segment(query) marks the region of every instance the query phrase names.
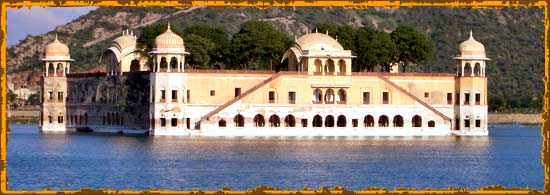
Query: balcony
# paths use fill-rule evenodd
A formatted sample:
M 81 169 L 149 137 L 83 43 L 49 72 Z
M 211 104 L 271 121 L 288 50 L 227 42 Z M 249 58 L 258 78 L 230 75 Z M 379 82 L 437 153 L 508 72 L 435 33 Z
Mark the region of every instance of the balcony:
M 346 101 L 337 101 L 337 104 L 346 104 Z
M 322 101 L 312 101 L 313 104 L 322 104 Z

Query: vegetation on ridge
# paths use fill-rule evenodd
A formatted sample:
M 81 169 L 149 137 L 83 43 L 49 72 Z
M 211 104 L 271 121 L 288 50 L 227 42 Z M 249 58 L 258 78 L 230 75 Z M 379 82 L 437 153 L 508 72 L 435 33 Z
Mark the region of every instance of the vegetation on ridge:
M 340 26 L 348 25 L 354 28 L 367 27 L 388 33 L 393 31 L 399 26 L 409 26 L 426 36 L 433 43 L 433 55 L 424 63 L 417 63 L 406 67 L 406 72 L 456 72 L 452 57 L 458 53 L 458 44 L 468 38 L 469 31 L 473 30 L 475 39 L 484 44 L 489 58 L 486 72 L 488 77 L 489 105 L 490 111 L 507 112 L 541 112 L 543 93 L 544 56 L 543 9 L 539 8 L 466 9 L 462 8 L 407 8 L 391 9 L 372 7 L 365 9 L 354 9 L 311 7 L 281 8 L 275 7 L 264 10 L 249 7 L 235 8 L 199 8 L 187 12 L 173 8 L 102 7 L 66 25 L 55 28 L 61 40 L 71 48 L 71 57 L 76 60 L 71 67 L 71 72 L 75 72 L 93 69 L 99 67 L 98 60 L 100 55 L 113 39 L 120 35 L 121 29 L 132 28 L 138 36 L 146 25 L 166 24 L 169 20 L 173 27 L 184 29 L 197 24 L 201 24 L 227 32 L 229 41 L 240 29 L 241 24 L 250 20 L 257 20 L 269 22 L 277 29 L 290 37 L 300 36 L 313 29 L 315 25 L 329 21 Z M 41 59 L 43 47 L 53 39 L 54 31 L 44 35 L 30 36 L 18 44 L 7 49 L 8 78 L 18 86 L 25 83 L 30 87 L 36 89 L 42 71 L 42 63 L 36 59 Z M 329 30 L 329 34 L 337 32 L 339 41 L 346 48 L 354 43 L 344 43 L 345 36 L 354 33 L 345 33 L 345 28 L 335 31 Z M 356 49 L 350 48 L 356 56 Z M 212 59 L 216 62 L 224 58 Z M 212 40 L 204 35 L 199 36 Z

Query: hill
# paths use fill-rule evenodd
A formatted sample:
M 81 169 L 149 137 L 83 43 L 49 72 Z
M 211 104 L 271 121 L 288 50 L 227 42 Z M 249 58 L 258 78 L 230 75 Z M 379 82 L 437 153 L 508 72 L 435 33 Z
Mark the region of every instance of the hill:
M 272 8 L 265 10 L 254 8 L 214 8 L 194 7 L 188 10 L 180 10 L 173 8 L 102 7 L 46 34 L 28 37 L 8 49 L 8 80 L 17 86 L 24 83 L 37 90 L 39 86 L 38 82 L 43 68 L 40 60 L 44 46 L 52 41 L 56 31 L 64 44 L 68 44 L 71 50 L 71 57 L 76 60 L 71 67 L 73 72 L 84 71 L 97 68 L 100 55 L 112 40 L 121 34 L 122 29 L 130 28 L 139 35 L 141 28 L 153 24 L 170 22 L 175 26 L 183 29 L 194 24 L 206 24 L 213 27 L 221 27 L 230 35 L 236 34 L 243 22 L 249 20 L 261 20 L 270 22 L 278 29 L 292 37 L 299 36 L 312 29 L 316 24 L 330 22 L 338 24 L 346 24 L 358 27 L 366 26 L 385 31 L 390 32 L 400 25 L 410 26 L 426 35 L 434 45 L 433 58 L 426 63 L 408 67 L 406 71 L 429 72 L 456 72 L 452 58 L 458 51 L 458 44 L 467 38 L 469 30 L 473 30 L 475 39 L 485 44 L 488 57 L 492 59 L 488 64 L 486 71 L 489 79 L 489 98 L 491 110 L 523 112 L 539 112 L 542 106 L 544 63 L 544 55 L 543 10 L 539 8 L 473 9 L 445 8 L 402 8 L 398 9 L 370 8 L 363 10 L 315 7 L 281 8 Z

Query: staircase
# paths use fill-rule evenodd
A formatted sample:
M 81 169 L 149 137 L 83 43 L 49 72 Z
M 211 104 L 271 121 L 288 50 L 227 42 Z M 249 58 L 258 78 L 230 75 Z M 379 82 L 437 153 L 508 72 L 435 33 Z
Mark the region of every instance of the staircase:
M 257 84 L 240 95 L 229 101 L 223 104 L 217 108 L 202 117 L 201 116 L 201 121 L 205 120 L 209 120 L 210 117 L 216 114 L 222 110 L 235 103 L 256 90 L 264 86 L 284 74 L 284 72 L 282 71 L 275 74 L 263 81 Z
M 387 78 L 379 74 L 376 75 L 376 76 L 399 91 L 408 96 L 425 107 L 444 119 L 445 121 L 449 121 L 452 119 L 450 118 L 433 107 L 427 103 L 416 96 L 412 94 L 395 83 L 391 81 Z

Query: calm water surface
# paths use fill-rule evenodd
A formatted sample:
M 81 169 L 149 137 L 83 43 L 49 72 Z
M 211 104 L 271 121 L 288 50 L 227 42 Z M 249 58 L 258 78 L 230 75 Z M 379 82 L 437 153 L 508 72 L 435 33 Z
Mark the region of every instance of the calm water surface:
M 252 188 L 260 184 L 281 188 L 301 189 L 307 186 L 317 189 L 323 186 L 333 187 L 339 184 L 354 191 L 371 186 L 386 187 L 438 188 L 457 187 L 475 189 L 488 185 L 499 184 L 509 187 L 525 187 L 542 189 L 544 176 L 541 161 L 541 145 L 540 126 L 502 125 L 490 126 L 490 137 L 404 137 L 353 139 L 337 138 L 316 138 L 308 139 L 286 138 L 184 138 L 133 137 L 110 135 L 74 134 L 40 134 L 36 125 L 11 125 L 12 132 L 8 141 L 8 187 L 15 190 L 20 189 L 38 190 L 46 188 L 58 189 L 105 188 L 142 190 L 151 188 L 162 189 L 191 189 L 195 188 L 217 190 L 225 186 L 235 190 Z

